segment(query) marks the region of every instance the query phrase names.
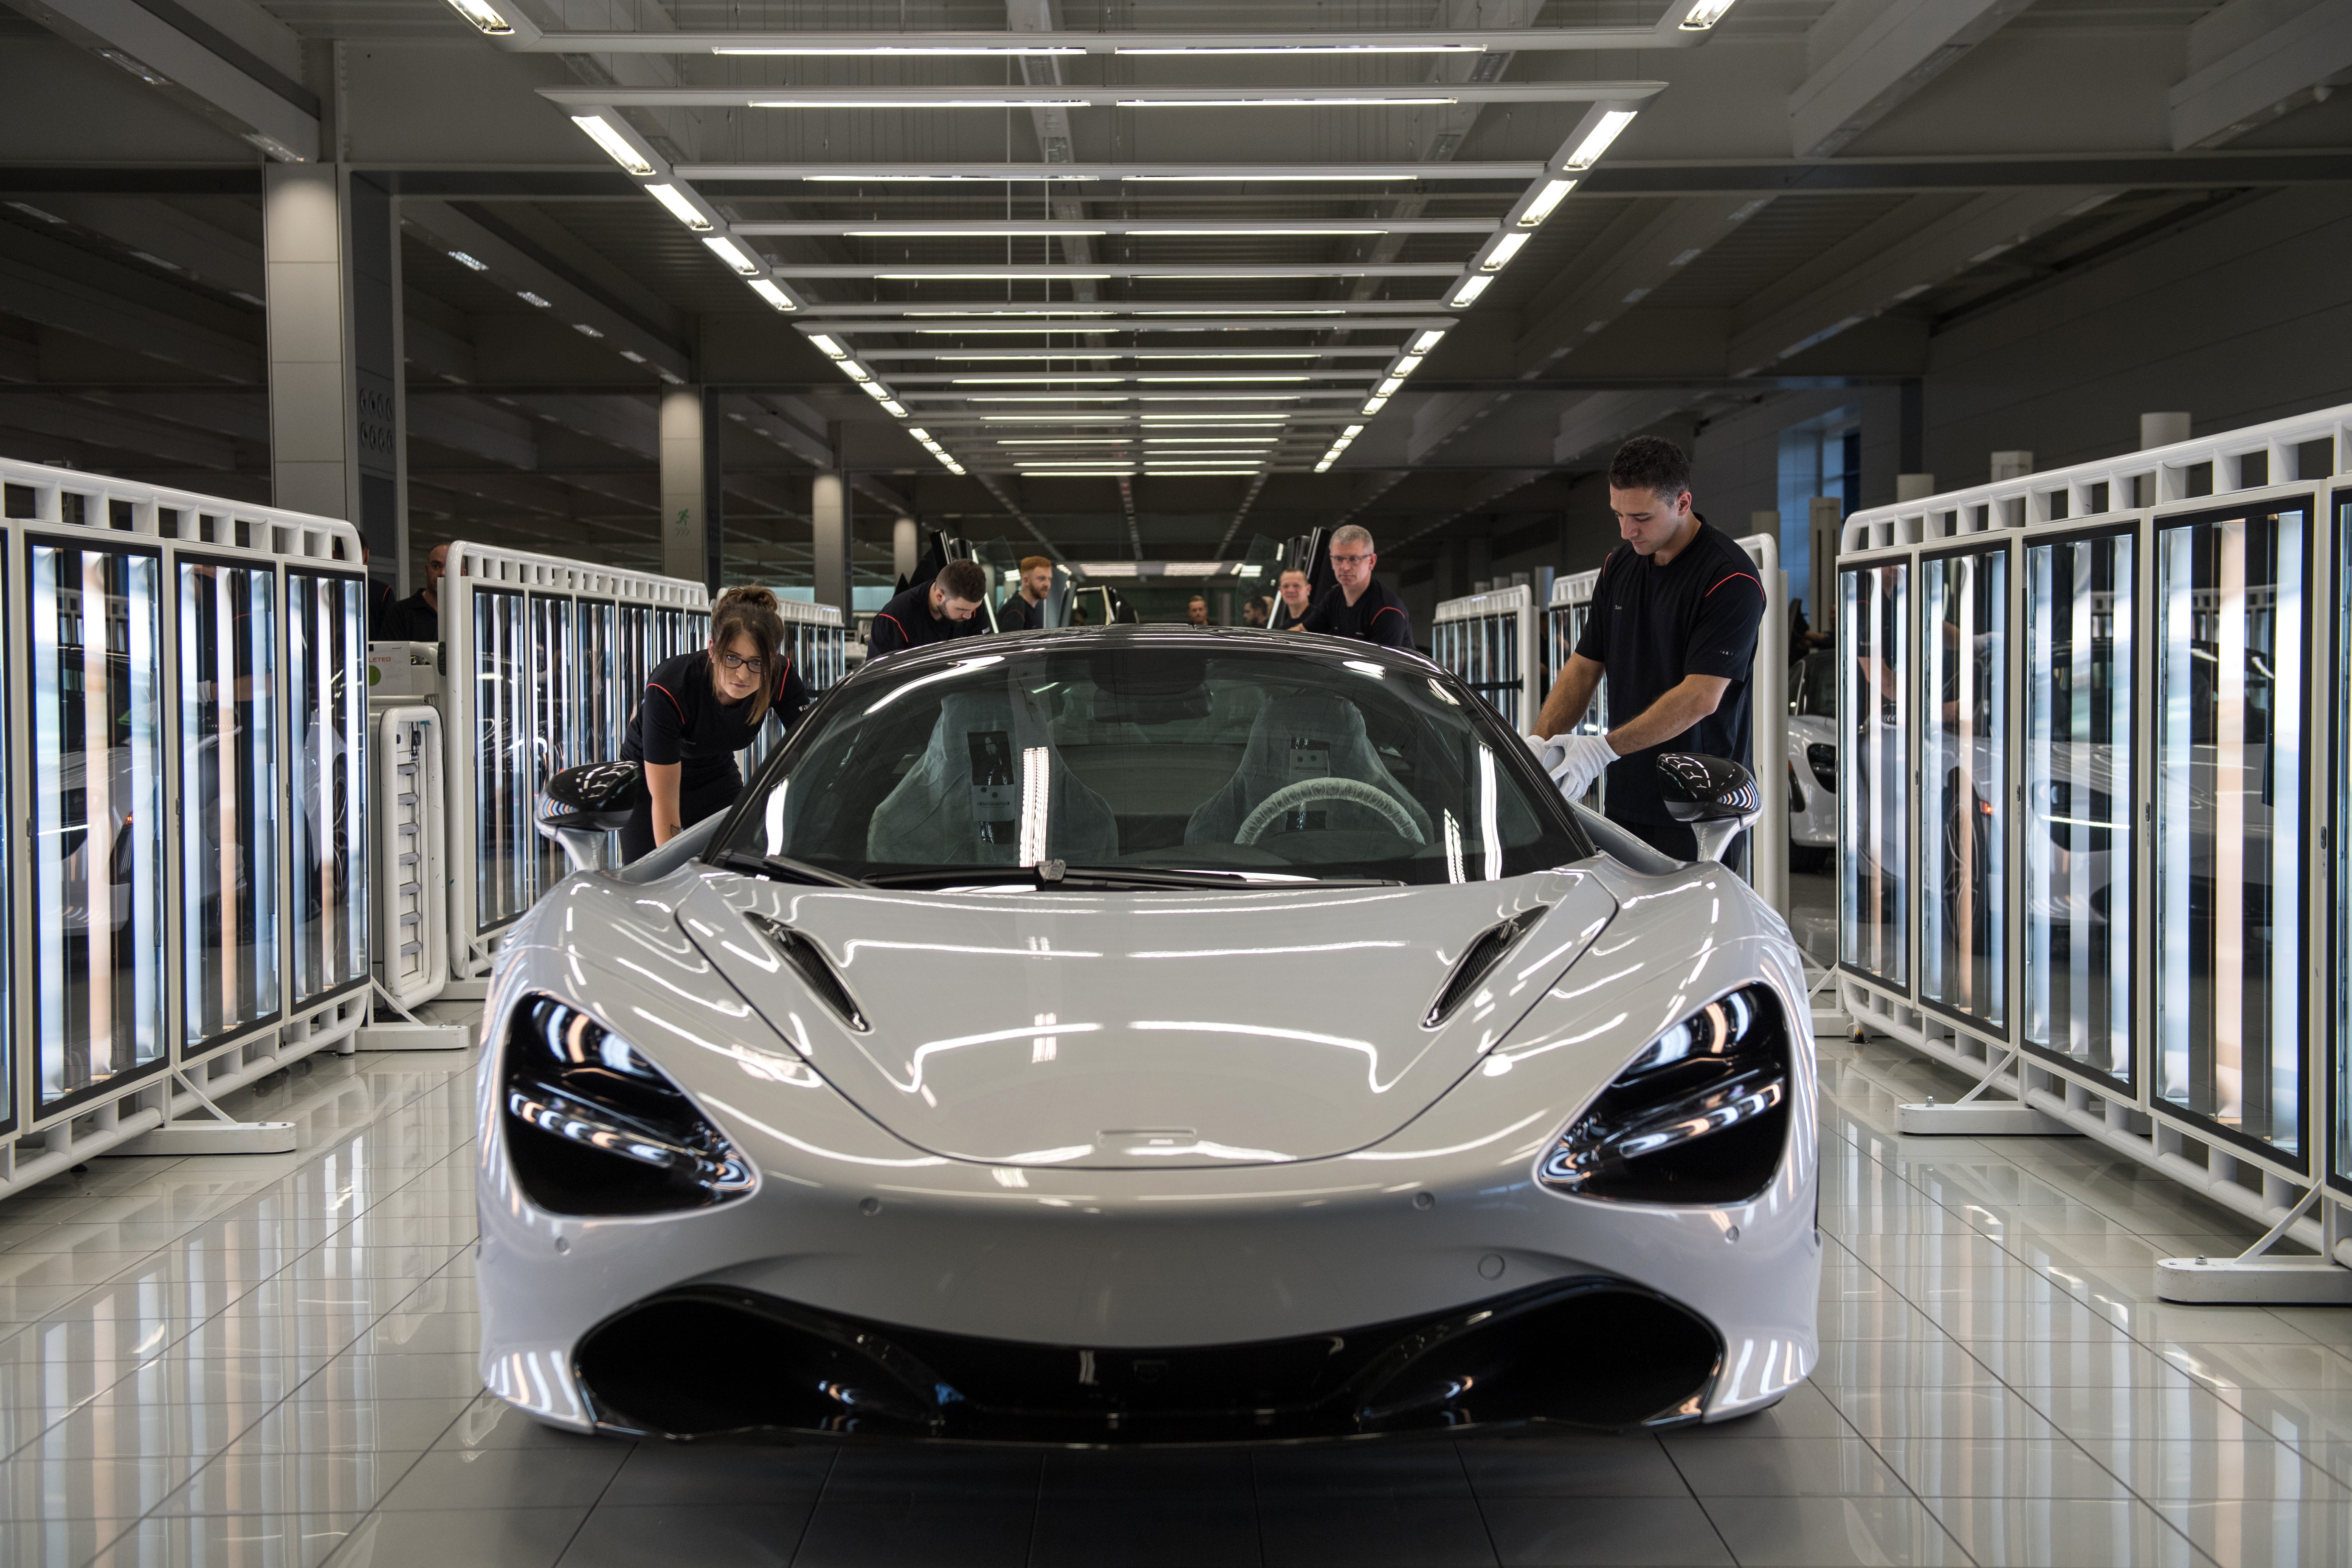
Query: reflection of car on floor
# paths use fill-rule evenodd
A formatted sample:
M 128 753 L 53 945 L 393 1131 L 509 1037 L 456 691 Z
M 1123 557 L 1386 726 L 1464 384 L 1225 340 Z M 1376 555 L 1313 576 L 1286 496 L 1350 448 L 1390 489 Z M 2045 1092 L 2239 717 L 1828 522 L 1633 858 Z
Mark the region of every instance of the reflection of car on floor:
M 1521 742 L 1454 679 L 1418 656 L 1311 636 L 1118 627 L 1021 634 L 910 652 L 855 674 L 824 698 L 733 810 L 623 873 L 570 876 L 513 929 L 487 1005 L 479 1177 L 482 1373 L 498 1394 L 562 1427 L 677 1436 L 743 1431 L 1087 1444 L 1276 1440 L 1546 1421 L 1618 1428 L 1728 1417 L 1771 1404 L 1813 1364 L 1818 1275 L 1812 1048 L 1801 963 L 1780 920 L 1719 867 L 1668 862 L 1553 793 Z

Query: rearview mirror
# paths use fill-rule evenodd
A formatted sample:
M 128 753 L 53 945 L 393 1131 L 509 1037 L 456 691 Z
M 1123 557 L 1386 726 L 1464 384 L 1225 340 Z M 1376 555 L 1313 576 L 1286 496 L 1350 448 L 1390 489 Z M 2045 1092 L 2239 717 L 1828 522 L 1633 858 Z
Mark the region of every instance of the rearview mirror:
M 1693 826 L 1699 860 L 1719 862 L 1731 842 L 1760 816 L 1760 796 L 1751 773 L 1742 766 L 1727 759 L 1691 753 L 1664 753 L 1656 761 L 1663 805 L 1674 820 Z

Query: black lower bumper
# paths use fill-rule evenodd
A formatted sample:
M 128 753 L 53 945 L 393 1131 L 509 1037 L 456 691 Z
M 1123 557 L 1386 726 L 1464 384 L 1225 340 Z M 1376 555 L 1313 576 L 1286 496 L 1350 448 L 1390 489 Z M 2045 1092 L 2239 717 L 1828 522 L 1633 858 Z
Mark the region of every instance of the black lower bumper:
M 680 1438 L 759 1432 L 1067 1445 L 1129 1445 L 1283 1441 L 1541 1422 L 1609 1430 L 1696 1420 L 1721 1363 L 1721 1340 L 1698 1316 L 1664 1297 L 1609 1278 L 1555 1281 L 1444 1313 L 1281 1341 L 1138 1350 L 1038 1345 L 903 1328 L 831 1314 L 746 1289 L 703 1286 L 665 1293 L 617 1313 L 583 1339 L 575 1367 L 600 1427 Z

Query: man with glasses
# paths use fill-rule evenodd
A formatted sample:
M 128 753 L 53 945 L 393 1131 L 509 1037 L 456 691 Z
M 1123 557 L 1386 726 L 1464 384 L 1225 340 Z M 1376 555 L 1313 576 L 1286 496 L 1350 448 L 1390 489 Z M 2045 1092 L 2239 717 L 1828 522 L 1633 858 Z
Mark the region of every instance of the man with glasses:
M 1371 535 L 1361 526 L 1350 524 L 1339 528 L 1331 537 L 1328 557 L 1337 584 L 1307 615 L 1299 626 L 1306 632 L 1356 638 L 1388 647 L 1414 648 L 1409 614 L 1399 595 L 1372 579 L 1377 555 Z

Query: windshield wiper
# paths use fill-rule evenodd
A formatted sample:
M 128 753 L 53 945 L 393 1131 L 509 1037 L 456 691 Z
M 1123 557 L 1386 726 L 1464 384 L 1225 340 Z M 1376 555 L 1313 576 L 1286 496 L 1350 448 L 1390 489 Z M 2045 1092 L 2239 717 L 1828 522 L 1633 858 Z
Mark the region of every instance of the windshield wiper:
M 1242 872 L 1197 869 L 1071 866 L 1049 860 L 1034 867 L 942 867 L 926 870 L 882 875 L 869 879 L 873 886 L 908 887 L 1025 883 L 1039 889 L 1113 889 L 1121 888 L 1244 890 L 1278 890 L 1398 886 L 1395 880 L 1373 878 L 1303 879 L 1279 881 L 1257 880 Z
M 847 889 L 862 889 L 871 885 L 817 866 L 780 856 L 769 856 L 740 850 L 730 850 L 720 855 L 714 863 L 730 870 L 775 880 Z

